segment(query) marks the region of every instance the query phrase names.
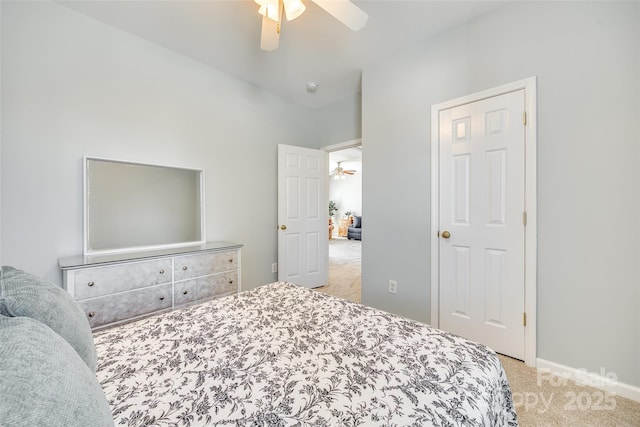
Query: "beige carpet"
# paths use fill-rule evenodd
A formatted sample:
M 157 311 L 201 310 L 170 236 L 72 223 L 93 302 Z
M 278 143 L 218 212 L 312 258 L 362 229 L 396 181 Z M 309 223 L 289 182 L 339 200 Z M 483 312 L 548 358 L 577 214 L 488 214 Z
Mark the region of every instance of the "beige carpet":
M 315 289 L 318 291 L 359 303 L 361 302 L 361 241 L 355 240 L 348 240 L 345 238 L 334 238 L 329 241 L 329 284 Z
M 600 390 L 582 385 L 577 385 L 573 382 L 526 366 L 523 362 L 500 355 L 500 359 L 508 378 L 512 391 L 520 427 L 634 427 L 640 427 L 640 403 L 616 396 L 610 395 Z M 329 285 L 315 289 L 321 292 L 360 303 L 361 299 L 361 242 L 347 239 L 331 239 L 329 243 Z
M 583 385 L 578 385 L 574 382 L 552 374 L 527 367 L 523 362 L 504 356 L 499 357 L 507 375 L 512 391 L 520 426 L 525 427 L 551 427 L 562 426 L 599 427 L 610 426 L 623 427 L 640 426 L 640 403 L 617 396 L 608 394 L 601 390 Z

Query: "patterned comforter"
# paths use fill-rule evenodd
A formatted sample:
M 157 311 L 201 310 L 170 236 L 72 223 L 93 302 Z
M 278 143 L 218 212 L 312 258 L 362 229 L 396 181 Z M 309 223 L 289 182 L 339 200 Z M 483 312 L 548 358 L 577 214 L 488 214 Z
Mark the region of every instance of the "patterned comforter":
M 495 353 L 481 345 L 404 318 L 287 283 L 275 283 L 235 295 L 148 318 L 122 326 L 94 333 L 98 356 L 98 378 L 110 403 L 116 425 L 141 426 L 406 426 L 517 426 L 517 421 L 506 376 Z

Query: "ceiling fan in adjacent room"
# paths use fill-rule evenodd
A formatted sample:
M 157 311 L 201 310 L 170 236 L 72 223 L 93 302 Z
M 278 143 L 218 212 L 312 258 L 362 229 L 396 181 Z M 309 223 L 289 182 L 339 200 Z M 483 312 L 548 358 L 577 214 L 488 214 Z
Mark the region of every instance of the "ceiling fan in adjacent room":
M 345 169 L 341 167 L 341 161 L 337 162 L 337 166 L 330 175 L 335 179 L 343 179 L 348 175 L 353 175 L 358 172 L 355 170 L 345 170 Z
M 283 9 L 285 13 L 287 20 L 292 20 L 300 16 L 306 9 L 301 0 L 255 0 L 260 7 L 258 11 L 262 16 L 261 49 L 270 51 L 278 48 Z M 368 15 L 349 0 L 311 0 L 322 9 L 333 16 L 353 31 L 357 31 L 364 27 L 368 19 Z

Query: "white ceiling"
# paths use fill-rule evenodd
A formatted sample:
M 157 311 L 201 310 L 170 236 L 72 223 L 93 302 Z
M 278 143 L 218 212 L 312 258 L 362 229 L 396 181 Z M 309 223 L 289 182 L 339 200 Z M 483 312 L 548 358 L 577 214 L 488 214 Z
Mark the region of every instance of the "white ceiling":
M 91 0 L 57 2 L 72 9 L 206 64 L 270 91 L 291 101 L 313 108 L 319 108 L 359 93 L 361 70 L 367 65 L 378 61 L 411 44 L 430 38 L 448 28 L 459 25 L 504 3 L 506 1 L 358 0 L 353 1 L 370 16 L 363 30 L 354 33 L 309 0 L 303 0 L 308 10 L 295 21 L 283 21 L 279 49 L 271 52 L 260 50 L 261 16 L 257 13 L 258 5 L 252 0 L 204 0 L 199 1 L 143 0 L 134 1 L 120 0 L 103 1 Z M 315 81 L 320 87 L 315 94 L 306 93 L 306 82 Z

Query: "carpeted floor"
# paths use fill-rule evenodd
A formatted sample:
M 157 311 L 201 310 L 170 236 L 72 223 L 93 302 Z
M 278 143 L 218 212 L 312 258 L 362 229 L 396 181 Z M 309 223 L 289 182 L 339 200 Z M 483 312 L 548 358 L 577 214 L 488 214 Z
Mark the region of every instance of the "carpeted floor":
M 508 378 L 512 391 L 520 427 L 531 427 L 640 427 L 640 403 L 606 393 L 600 390 L 573 382 L 526 366 L 523 362 L 500 355 L 500 359 Z M 329 285 L 315 289 L 321 292 L 360 303 L 361 299 L 361 241 L 338 239 L 329 240 Z
M 315 289 L 318 291 L 359 303 L 361 302 L 361 241 L 357 240 L 348 240 L 345 238 L 334 238 L 329 241 L 329 284 Z
M 554 427 L 558 426 L 603 427 L 625 427 L 640 426 L 640 403 L 621 397 L 609 394 L 601 390 L 583 385 L 578 385 L 570 380 L 528 367 L 521 361 L 500 355 L 500 359 L 508 378 L 521 427 Z

